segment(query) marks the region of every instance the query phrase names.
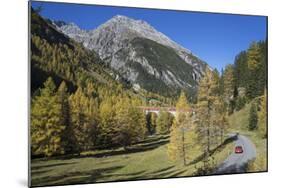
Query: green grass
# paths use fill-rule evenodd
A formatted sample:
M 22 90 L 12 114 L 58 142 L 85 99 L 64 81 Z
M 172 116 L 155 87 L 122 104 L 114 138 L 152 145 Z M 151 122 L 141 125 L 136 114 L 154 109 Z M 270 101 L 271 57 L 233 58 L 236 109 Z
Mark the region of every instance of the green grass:
M 127 180 L 149 179 L 175 177 L 190 176 L 195 174 L 197 169 L 195 168 L 202 166 L 202 162 L 195 162 L 186 166 L 183 165 L 181 161 L 175 162 L 170 161 L 167 154 L 168 136 L 158 136 L 149 137 L 149 138 L 143 142 L 133 146 L 130 150 L 126 151 L 124 149 L 120 148 L 113 150 L 91 151 L 82 153 L 82 156 L 70 157 L 65 157 L 46 159 L 34 159 L 31 164 L 32 182 L 32 186 L 54 185 L 69 184 L 82 183 L 101 182 Z M 229 152 L 233 150 L 233 145 L 230 143 L 215 151 L 213 155 L 215 158 L 217 164 L 221 163 L 229 154 Z
M 215 159 L 215 163 L 218 165 L 222 163 L 229 155 L 231 155 L 235 147 L 235 145 L 232 141 L 231 143 L 229 143 L 223 147 L 219 149 L 216 151 L 215 152 L 213 155 Z
M 249 123 L 249 115 L 250 111 L 251 103 L 248 104 L 246 104 L 246 106 L 239 111 L 234 113 L 229 117 L 230 131 L 233 132 L 238 132 L 246 136 L 252 141 L 256 148 L 257 155 L 256 159 L 250 166 L 248 170 L 252 172 L 257 171 L 266 171 L 267 169 L 267 139 L 263 139 L 260 135 L 259 130 L 249 131 L 247 127 Z

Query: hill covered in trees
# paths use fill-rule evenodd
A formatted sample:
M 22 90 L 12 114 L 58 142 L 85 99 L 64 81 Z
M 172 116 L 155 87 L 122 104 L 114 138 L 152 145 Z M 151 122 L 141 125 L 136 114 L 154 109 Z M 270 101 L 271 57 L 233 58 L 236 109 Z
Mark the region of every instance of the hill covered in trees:
M 105 65 L 94 51 L 86 49 L 82 46 L 58 31 L 49 23 L 32 10 L 31 19 L 31 91 L 32 96 L 31 113 L 32 156 L 45 156 L 60 155 L 66 153 L 79 153 L 85 150 L 96 148 L 112 147 L 121 145 L 125 147 L 137 141 L 141 141 L 147 133 L 146 122 L 145 114 L 137 107 L 149 104 L 155 104 L 149 100 L 157 101 L 157 105 L 165 103 L 171 103 L 171 100 L 156 94 L 145 92 L 135 93 L 132 89 L 126 88 L 126 83 L 114 79 L 114 72 Z
M 131 92 L 124 89 L 122 84 L 120 84 L 113 79 L 110 74 L 100 61 L 99 57 L 92 51 L 86 49 L 66 36 L 59 32 L 42 18 L 34 11 L 32 11 L 31 20 L 31 47 L 32 51 L 31 58 L 32 105 L 31 118 L 32 155 L 38 155 L 49 156 L 67 153 L 80 152 L 98 145 L 104 145 L 117 143 L 129 144 L 136 139 L 143 137 L 144 133 L 144 123 L 140 120 L 144 117 L 135 107 L 133 111 L 130 106 L 134 103 L 139 105 L 143 102 L 136 98 Z M 111 123 L 116 122 L 115 115 L 117 106 L 122 111 L 122 115 L 127 115 L 132 118 L 137 118 L 135 123 L 139 122 L 139 129 L 132 130 L 129 126 L 125 129 L 130 129 L 132 134 L 137 134 L 132 132 L 137 130 L 138 136 L 131 139 L 129 133 L 121 139 L 123 130 L 116 128 L 112 130 Z M 123 106 L 112 101 L 129 101 Z M 132 117 L 127 113 L 137 112 Z M 114 137 L 110 134 L 114 134 L 115 143 L 112 139 Z M 101 110 L 103 116 L 99 116 Z M 118 121 L 122 121 L 119 116 Z
M 263 95 L 267 89 L 267 41 L 261 41 L 257 42 L 252 42 L 247 50 L 241 52 L 237 55 L 235 59 L 234 64 L 230 64 L 226 66 L 224 70 L 222 70 L 221 81 L 221 92 L 223 93 L 224 97 L 228 104 L 229 113 L 231 113 L 235 110 L 240 110 L 245 104 L 249 102 L 255 98 Z
M 200 175 L 212 174 L 217 166 L 216 159 L 212 157 L 212 152 L 215 148 L 219 148 L 225 141 L 226 133 L 233 131 L 248 134 L 254 139 L 259 155 L 249 167 L 250 172 L 255 170 L 266 171 L 266 148 L 265 144 L 267 140 L 267 75 L 266 71 L 267 63 L 267 57 L 266 42 L 252 43 L 247 51 L 243 52 L 237 56 L 234 65 L 227 65 L 221 76 L 216 69 L 212 71 L 206 70 L 204 77 L 199 81 L 197 100 L 191 107 L 184 94 L 182 93 L 176 105 L 177 109 L 175 118 L 172 125 L 170 135 L 170 142 L 168 148 L 168 152 L 171 159 L 175 161 L 181 161 L 186 167 L 197 157 L 203 152 L 201 159 L 204 165 L 198 168 L 197 173 Z M 192 114 L 185 112 L 192 111 Z M 242 62 L 240 58 L 245 58 Z

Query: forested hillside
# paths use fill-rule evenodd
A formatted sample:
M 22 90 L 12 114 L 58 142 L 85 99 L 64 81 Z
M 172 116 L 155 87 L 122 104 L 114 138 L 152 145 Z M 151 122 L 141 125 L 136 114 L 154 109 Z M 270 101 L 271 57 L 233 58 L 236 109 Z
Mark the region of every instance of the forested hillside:
M 77 153 L 94 147 L 121 144 L 125 146 L 142 139 L 145 133 L 145 118 L 141 111 L 135 107 L 142 104 L 142 101 L 137 98 L 132 92 L 123 88 L 122 84 L 117 83 L 105 70 L 98 57 L 94 52 L 88 50 L 57 31 L 34 11 L 32 11 L 31 46 L 32 50 L 31 59 L 32 100 L 31 121 L 32 155 L 36 156 L 40 155 L 45 156 L 59 155 L 65 153 Z M 128 123 L 128 127 L 119 127 L 115 125 L 130 118 L 134 121 L 135 129 L 131 129 L 132 123 Z M 121 113 L 122 117 L 116 115 Z M 125 131 L 126 135 L 121 134 Z
M 239 110 L 244 107 L 245 104 L 249 102 L 255 98 L 263 95 L 267 89 L 267 41 L 260 41 L 258 42 L 252 42 L 247 50 L 241 52 L 237 55 L 235 59 L 234 64 L 230 64 L 226 66 L 224 70 L 222 70 L 221 81 L 221 89 L 223 92 L 224 97 L 228 104 L 228 112 L 232 114 L 234 110 Z
M 253 141 L 257 154 L 256 158 L 251 161 L 247 167 L 247 172 L 263 171 L 267 171 L 267 129 L 268 131 L 267 110 L 267 40 L 263 41 L 253 42 L 246 51 L 243 51 L 236 56 L 234 65 L 228 65 L 225 69 L 222 76 L 221 82 L 228 108 L 228 121 L 230 130 L 246 135 Z
M 31 54 L 32 92 L 39 88 L 49 75 L 50 76 L 54 77 L 57 84 L 63 80 L 67 82 L 71 87 L 81 85 L 79 86 L 85 87 L 87 81 L 91 81 L 100 84 L 110 84 L 115 89 L 118 85 L 105 70 L 106 68 L 102 66 L 101 61 L 94 51 L 87 50 L 82 46 L 56 30 L 53 26 L 49 24 L 42 18 L 36 12 L 32 11 L 31 24 L 31 48 L 32 54 Z
M 253 42 L 247 50 L 240 53 L 236 58 L 234 64 L 227 65 L 220 75 L 216 69 L 212 71 L 207 70 L 204 76 L 199 83 L 196 103 L 191 108 L 183 93 L 176 104 L 177 112 L 171 128 L 170 137 L 170 143 L 168 147 L 168 151 L 169 155 L 172 160 L 182 160 L 185 166 L 192 161 L 194 156 L 198 156 L 200 152 L 205 154 L 202 160 L 204 165 L 198 169 L 198 174 L 208 174 L 213 172 L 216 165 L 216 161 L 211 155 L 213 149 L 218 147 L 224 142 L 225 134 L 231 131 L 250 134 L 254 138 L 258 152 L 257 162 L 252 165 L 257 169 L 265 170 L 266 164 L 266 151 L 265 144 L 267 137 L 267 45 L 265 41 Z M 249 112 L 245 113 L 244 106 L 250 107 Z M 193 111 L 194 115 L 186 114 L 185 111 Z

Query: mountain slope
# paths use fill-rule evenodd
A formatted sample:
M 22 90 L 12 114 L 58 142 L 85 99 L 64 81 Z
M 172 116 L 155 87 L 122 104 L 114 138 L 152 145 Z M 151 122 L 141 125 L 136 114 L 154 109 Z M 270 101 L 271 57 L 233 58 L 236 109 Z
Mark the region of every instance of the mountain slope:
M 53 78 L 57 85 L 63 80 L 66 81 L 70 90 L 74 90 L 79 85 L 84 86 L 88 80 L 90 80 L 97 84 L 109 85 L 113 85 L 117 86 L 118 84 L 109 73 L 111 73 L 104 65 L 98 55 L 93 51 L 87 49 L 60 32 L 51 24 L 40 16 L 33 10 L 31 12 L 31 80 L 32 92 L 36 91 L 49 76 Z
M 141 87 L 149 91 L 162 93 L 163 94 L 170 90 L 176 86 L 182 88 L 186 88 L 195 89 L 192 87 L 196 84 L 192 77 L 192 66 L 184 62 L 176 53 L 165 46 L 148 39 L 142 38 L 135 38 L 128 43 L 127 47 L 122 48 L 114 54 L 112 59 L 111 64 L 120 74 L 125 76 L 130 82 L 135 83 L 140 83 Z
M 81 29 L 73 23 L 69 24 L 61 24 L 53 23 L 60 31 L 76 41 L 82 43 L 87 49 L 92 49 L 98 53 L 102 60 L 108 64 L 121 75 L 124 79 L 149 91 L 160 93 L 165 90 L 171 93 L 178 89 L 195 90 L 198 82 L 202 76 L 207 64 L 194 55 L 189 51 L 176 43 L 163 34 L 159 32 L 147 23 L 141 20 L 136 20 L 123 16 L 117 15 L 94 30 L 86 31 Z

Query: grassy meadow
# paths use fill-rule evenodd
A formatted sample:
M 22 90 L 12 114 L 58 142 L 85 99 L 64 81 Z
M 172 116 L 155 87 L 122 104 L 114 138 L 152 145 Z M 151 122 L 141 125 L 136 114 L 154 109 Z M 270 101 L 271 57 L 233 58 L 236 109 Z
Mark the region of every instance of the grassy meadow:
M 82 153 L 80 156 L 72 156 L 56 157 L 49 159 L 33 159 L 31 164 L 32 182 L 32 186 L 55 185 L 83 183 L 102 182 L 129 180 L 152 179 L 163 178 L 189 176 L 196 175 L 197 168 L 203 165 L 200 161 L 200 156 L 191 156 L 192 160 L 190 160 L 188 165 L 184 166 L 181 161 L 173 162 L 169 159 L 167 152 L 167 147 L 169 140 L 169 135 L 156 135 L 148 138 L 144 141 L 133 146 L 126 150 L 119 148 L 112 150 L 108 150 L 90 151 Z M 216 163 L 221 163 L 233 150 L 234 144 L 231 142 L 222 146 L 215 150 L 212 155 L 216 159 Z

